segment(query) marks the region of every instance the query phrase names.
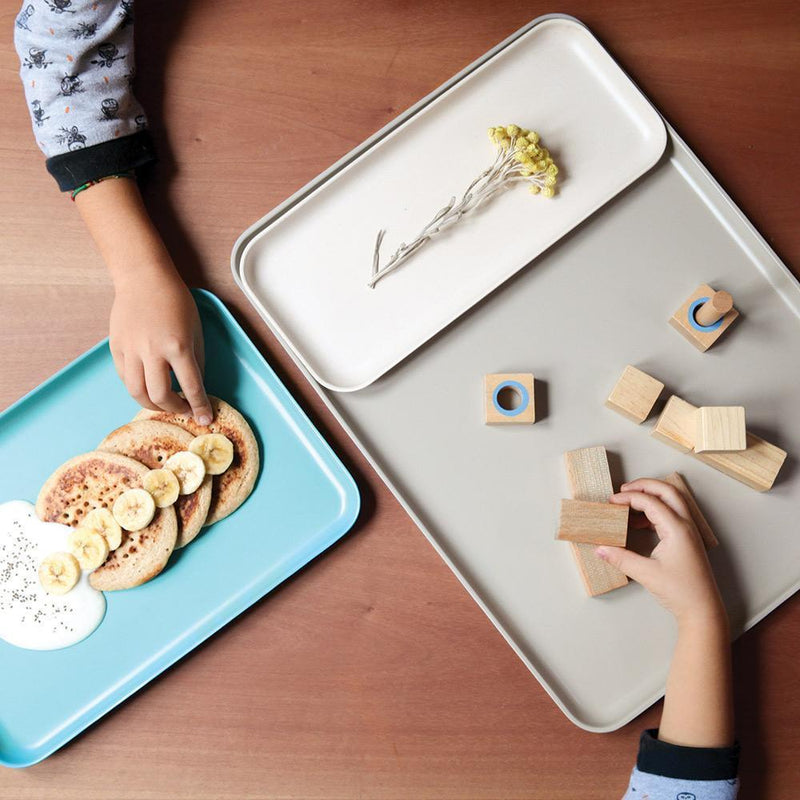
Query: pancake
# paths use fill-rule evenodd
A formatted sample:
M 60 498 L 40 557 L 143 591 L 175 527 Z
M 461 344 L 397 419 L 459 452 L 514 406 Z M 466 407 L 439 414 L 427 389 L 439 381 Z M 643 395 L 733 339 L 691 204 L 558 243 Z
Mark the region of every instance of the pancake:
M 97 446 L 97 450 L 124 455 L 135 459 L 150 469 L 162 468 L 165 461 L 176 452 L 187 450 L 193 436 L 183 428 L 173 424 L 152 420 L 136 420 L 113 431 Z M 183 547 L 195 538 L 206 521 L 212 497 L 212 477 L 207 475 L 199 488 L 191 494 L 179 496 L 174 506 L 178 520 L 178 532 L 176 548 Z
M 252 430 L 242 415 L 225 401 L 209 396 L 214 414 L 214 418 L 210 426 L 203 426 L 196 423 L 190 414 L 174 414 L 162 411 L 141 410 L 134 420 L 156 420 L 175 424 L 185 429 L 194 436 L 210 433 L 220 433 L 230 439 L 234 447 L 234 460 L 226 472 L 213 478 L 213 490 L 210 509 L 205 524 L 209 525 L 226 517 L 238 508 L 252 492 L 259 470 L 259 454 L 258 445 Z
M 61 465 L 47 480 L 40 491 L 36 505 L 36 512 L 41 520 L 78 527 L 82 519 L 93 508 L 111 508 L 118 496 L 128 489 L 140 488 L 143 476 L 148 472 L 148 467 L 133 459 L 115 454 L 94 451 L 73 458 Z M 161 572 L 173 551 L 177 536 L 177 519 L 172 507 L 157 510 L 150 526 L 136 532 L 123 531 L 122 544 L 109 555 L 104 563 L 90 574 L 89 581 L 94 588 L 103 591 L 126 589 L 145 583 Z

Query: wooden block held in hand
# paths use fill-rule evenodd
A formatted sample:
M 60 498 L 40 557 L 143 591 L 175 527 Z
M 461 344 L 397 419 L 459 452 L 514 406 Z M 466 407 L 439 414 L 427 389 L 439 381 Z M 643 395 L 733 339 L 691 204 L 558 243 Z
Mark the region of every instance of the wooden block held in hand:
M 646 373 L 628 364 L 605 402 L 605 406 L 617 412 L 639 425 L 647 418 L 664 388 L 664 384 Z
M 695 452 L 743 451 L 746 447 L 746 434 L 745 409 L 741 406 L 705 406 L 698 409 L 696 416 Z
M 690 488 L 683 477 L 677 472 L 673 472 L 662 479 L 680 492 L 687 504 L 691 517 L 695 524 L 699 532 L 707 550 L 717 546 L 719 542 L 705 517 L 702 513 Z
M 559 529 L 556 538 L 559 540 L 598 545 L 626 547 L 629 510 L 628 506 L 569 499 L 563 499 L 561 503 Z
M 607 502 L 613 490 L 605 447 L 600 446 L 574 450 L 565 453 L 565 461 L 570 488 L 574 499 L 595 502 Z M 628 583 L 628 578 L 622 572 L 595 555 L 594 545 L 570 542 L 570 546 L 586 590 L 590 596 L 596 596 L 624 586 Z
M 486 424 L 531 424 L 535 422 L 534 377 L 532 373 L 508 373 L 506 374 L 487 374 L 484 378 L 484 403 Z
M 732 305 L 732 301 L 728 292 L 717 292 L 710 286 L 702 283 L 689 297 L 670 319 L 668 323 L 699 350 L 704 352 L 721 336 L 740 314 Z

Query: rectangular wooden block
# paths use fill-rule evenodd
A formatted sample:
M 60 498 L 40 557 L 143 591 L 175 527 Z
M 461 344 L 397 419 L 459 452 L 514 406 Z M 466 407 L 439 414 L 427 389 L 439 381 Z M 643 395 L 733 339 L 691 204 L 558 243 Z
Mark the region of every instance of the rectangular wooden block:
M 695 439 L 696 415 L 697 408 L 673 394 L 668 400 L 651 433 L 654 438 L 686 454 L 694 449 Z
M 646 373 L 628 364 L 604 404 L 608 407 L 634 422 L 639 424 L 647 418 L 664 388 L 664 384 Z
M 598 545 L 626 546 L 629 511 L 628 506 L 624 506 L 571 499 L 563 499 L 561 503 L 559 529 L 556 538 L 560 540 Z
M 671 485 L 681 493 L 685 500 L 689 508 L 690 514 L 699 532 L 707 550 L 717 546 L 719 542 L 705 517 L 702 513 L 690 488 L 683 477 L 678 472 L 674 472 L 662 478 L 665 482 Z
M 485 413 L 484 420 L 486 424 L 533 424 L 535 420 L 534 375 L 530 373 L 507 373 L 505 374 L 487 374 L 484 378 L 484 405 Z M 503 400 L 507 398 L 516 398 L 517 404 L 513 405 Z
M 695 452 L 743 451 L 746 447 L 746 434 L 745 409 L 741 406 L 708 406 L 699 408 L 696 417 Z
M 699 330 L 693 326 L 689 318 L 690 309 L 695 301 L 704 297 L 711 297 L 715 291 L 712 287 L 702 283 L 689 297 L 684 303 L 672 316 L 668 323 L 695 347 L 704 353 L 727 329 L 740 314 L 734 307 L 724 316 L 720 325 L 712 331 Z
M 746 447 L 743 451 L 733 452 L 709 452 L 693 453 L 696 407 L 673 394 L 668 401 L 651 434 L 655 438 L 685 453 L 691 453 L 696 458 L 704 463 L 758 491 L 768 491 L 772 486 L 787 456 L 785 451 L 748 432 L 746 436 Z
M 600 446 L 575 450 L 565 453 L 565 462 L 570 489 L 574 499 L 595 502 L 607 502 L 613 490 L 605 447 Z M 594 545 L 570 542 L 570 546 L 586 590 L 590 596 L 598 596 L 628 584 L 628 578 L 622 572 L 596 556 L 594 552 Z

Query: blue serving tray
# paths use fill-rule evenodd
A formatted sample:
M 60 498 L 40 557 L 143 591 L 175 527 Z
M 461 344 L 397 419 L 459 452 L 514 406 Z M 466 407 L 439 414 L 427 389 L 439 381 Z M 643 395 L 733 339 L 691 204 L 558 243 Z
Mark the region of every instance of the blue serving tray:
M 351 528 L 359 513 L 360 499 L 356 483 L 219 299 L 207 291 L 193 292 L 202 318 L 206 347 L 206 388 L 238 408 L 251 423 L 261 449 L 261 471 L 252 495 L 232 516 L 204 530 L 192 544 L 174 555 L 164 572 L 151 582 L 131 590 L 107 593 L 107 613 L 101 626 L 83 642 L 62 650 L 38 652 L 16 648 L 0 640 L 0 764 L 22 768 L 44 759 L 199 644 L 335 542 Z M 94 448 L 108 432 L 129 421 L 139 409 L 117 377 L 106 339 L 0 414 L 0 463 L 14 466 L 2 478 L 0 502 L 21 498 L 34 502 L 41 484 L 62 461 Z M 64 675 L 69 676 L 69 692 L 64 691 Z

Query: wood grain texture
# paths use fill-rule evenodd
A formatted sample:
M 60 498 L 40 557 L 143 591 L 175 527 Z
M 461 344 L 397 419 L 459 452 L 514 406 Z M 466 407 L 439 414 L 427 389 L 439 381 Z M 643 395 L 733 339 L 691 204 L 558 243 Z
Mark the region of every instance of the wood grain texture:
M 143 188 L 147 202 L 189 284 L 208 287 L 223 299 L 355 474 L 366 502 L 362 520 L 345 540 L 60 752 L 28 771 L 0 770 L 0 799 L 11 800 L 229 800 L 295 798 L 603 800 L 623 795 L 641 729 L 658 725 L 658 705 L 615 734 L 590 735 L 569 723 L 476 606 L 342 431 L 236 288 L 229 269 L 230 248 L 241 231 L 407 107 L 552 4 L 461 0 L 262 3 L 200 0 L 137 0 L 138 96 L 149 113 L 160 158 Z M 796 206 L 800 151 L 797 147 L 800 21 L 795 0 L 721 3 L 709 0 L 573 0 L 568 10 L 587 23 L 790 266 L 800 265 L 800 234 Z M 0 7 L 0 97 L 3 103 L 0 281 L 0 407 L 7 406 L 106 335 L 112 297 L 108 279 L 71 203 L 57 193 L 32 137 L 10 33 L 21 4 L 7 0 Z M 794 597 L 734 645 L 737 727 L 742 749 L 740 800 L 781 800 L 796 793 L 800 703 L 796 666 L 800 653 L 800 602 Z
M 664 387 L 662 382 L 631 365 L 627 365 L 608 397 L 604 405 L 638 424 L 644 421 L 650 414 Z
M 691 517 L 699 532 L 707 550 L 711 550 L 720 544 L 710 525 L 700 509 L 695 497 L 683 476 L 677 472 L 673 472 L 663 478 L 663 480 L 671 485 L 679 491 L 688 505 Z
M 599 503 L 606 503 L 613 492 L 613 488 L 606 450 L 604 446 L 594 446 L 570 451 L 564 454 L 565 464 L 569 486 L 574 499 Z M 629 579 L 622 572 L 597 556 L 594 551 L 596 545 L 570 542 L 570 547 L 587 594 L 593 597 L 604 594 L 627 585 Z
M 732 308 L 722 316 L 722 321 L 719 327 L 709 331 L 699 330 L 690 323 L 689 314 L 692 304 L 703 297 L 713 299 L 717 293 L 712 287 L 703 284 L 694 291 L 676 311 L 669 320 L 670 325 L 698 350 L 704 352 L 716 342 L 734 322 L 739 315 L 738 309 Z M 705 308 L 710 305 L 710 300 L 696 309 Z M 699 322 L 696 315 L 695 320 Z
M 629 507 L 605 503 L 589 502 L 572 499 L 563 499 L 561 503 L 558 532 L 556 536 L 557 540 L 596 545 L 626 546 L 629 511 Z
M 746 449 L 746 433 L 745 410 L 743 406 L 704 406 L 699 408 L 696 417 L 695 452 L 740 451 Z

